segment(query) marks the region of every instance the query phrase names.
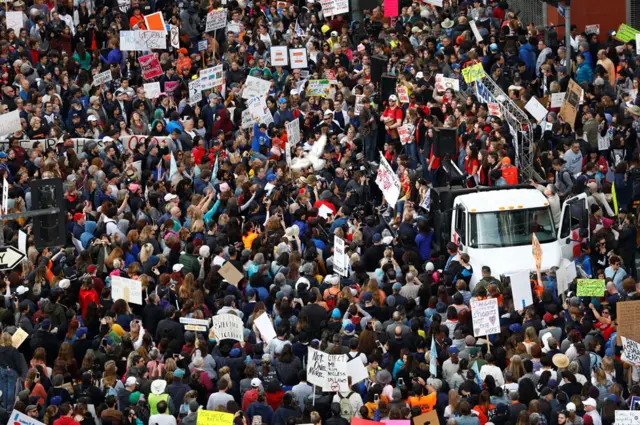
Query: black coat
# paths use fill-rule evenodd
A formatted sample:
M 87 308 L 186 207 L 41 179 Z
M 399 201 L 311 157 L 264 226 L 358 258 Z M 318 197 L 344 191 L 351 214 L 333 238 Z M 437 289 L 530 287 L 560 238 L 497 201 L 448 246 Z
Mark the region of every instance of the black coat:
M 31 342 L 30 344 L 33 351 L 37 348 L 42 347 L 46 350 L 47 364 L 53 364 L 57 356 L 60 347 L 60 343 L 54 334 L 44 330 L 39 329 L 34 332 L 31 338 Z
M 169 337 L 172 340 L 176 340 L 181 348 L 184 344 L 184 330 L 183 325 L 176 321 L 172 319 L 162 319 L 158 324 L 155 335 L 155 340 L 159 341 L 165 336 Z
M 152 335 L 156 335 L 158 325 L 165 317 L 163 308 L 157 304 L 149 303 L 144 306 L 142 314 L 142 318 L 144 325 L 145 329 Z

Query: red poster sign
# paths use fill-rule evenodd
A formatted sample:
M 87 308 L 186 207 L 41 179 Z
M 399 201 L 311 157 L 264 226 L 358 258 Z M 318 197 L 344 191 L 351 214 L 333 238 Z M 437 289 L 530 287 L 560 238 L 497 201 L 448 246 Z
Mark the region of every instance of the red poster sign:
M 153 53 L 148 55 L 139 57 L 139 61 L 142 69 L 143 78 L 147 80 L 163 74 L 162 68 L 157 58 Z
M 384 16 L 387 17 L 397 17 L 399 13 L 398 2 L 398 0 L 384 0 Z

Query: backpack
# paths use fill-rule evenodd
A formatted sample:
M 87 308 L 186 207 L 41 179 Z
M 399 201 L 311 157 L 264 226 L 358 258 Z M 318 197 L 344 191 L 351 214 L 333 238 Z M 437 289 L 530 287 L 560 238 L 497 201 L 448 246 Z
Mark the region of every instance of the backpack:
M 334 288 L 330 288 L 329 291 L 328 295 L 325 301 L 330 310 L 332 310 L 336 307 L 337 303 L 337 297 L 340 292 L 338 290 L 338 293 L 334 294 L 330 291 Z
M 349 400 L 350 396 L 356 392 L 350 391 L 348 395 L 344 397 L 339 393 L 338 393 L 340 400 L 340 416 L 348 421 L 351 421 L 353 414 L 353 409 L 351 404 Z
M 563 169 L 562 175 L 567 174 L 568 174 L 572 183 L 572 187 L 576 188 L 576 178 L 572 173 L 565 169 L 564 171 Z M 562 179 L 562 176 L 561 177 Z
M 589 353 L 590 357 L 590 365 L 592 373 L 596 371 L 597 369 L 601 368 L 602 360 L 599 355 L 596 354 L 592 352 Z

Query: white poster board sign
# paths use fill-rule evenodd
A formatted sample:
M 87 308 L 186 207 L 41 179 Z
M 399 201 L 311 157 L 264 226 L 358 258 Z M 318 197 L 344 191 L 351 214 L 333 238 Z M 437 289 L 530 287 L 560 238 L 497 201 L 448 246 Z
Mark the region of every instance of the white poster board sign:
M 112 296 L 113 300 L 122 299 L 130 303 L 141 305 L 143 304 L 142 295 L 142 284 L 140 281 L 116 276 L 111 276 Z
M 248 110 L 254 121 L 258 120 L 260 124 L 264 124 L 268 125 L 274 122 L 273 117 L 267 105 L 264 96 L 259 98 L 253 98 L 248 101 Z
M 20 31 L 23 27 L 23 12 L 20 11 L 16 12 L 10 11 L 6 11 L 6 22 L 7 28 L 11 28 L 15 30 L 16 37 L 19 35 Z
M 387 203 L 392 207 L 394 207 L 400 195 L 401 187 L 399 179 L 382 153 L 380 151 L 380 164 L 377 172 L 376 183 L 382 192 Z
M 8 421 L 7 425 L 16 425 L 14 424 L 23 425 L 43 425 L 45 424 L 29 416 L 22 413 L 17 410 L 13 410 Z
M 533 96 L 525 106 L 525 109 L 536 119 L 538 123 L 545 119 L 546 115 L 548 114 L 548 110 Z
M 211 317 L 213 327 L 217 340 L 230 339 L 240 342 L 244 340 L 244 325 L 241 318 L 233 314 L 222 314 Z
M 514 274 L 510 275 L 511 284 L 514 306 L 516 310 L 524 309 L 528 306 L 533 304 L 533 298 L 531 289 L 529 272 L 525 270 Z
M 288 50 L 287 46 L 272 46 L 270 49 L 270 58 L 272 66 L 288 66 Z
M 189 103 L 194 104 L 200 102 L 202 99 L 201 83 L 200 78 L 189 82 L 188 90 L 189 94 Z
M 112 81 L 112 75 L 110 70 L 108 70 L 103 72 L 95 74 L 93 77 L 93 86 L 98 86 L 106 83 Z
M 476 21 L 470 20 L 469 23 L 477 43 L 478 44 L 483 41 L 483 38 L 479 31 L 475 22 Z
M 307 58 L 307 52 L 306 48 L 298 48 L 296 49 L 289 49 L 290 68 L 295 69 L 300 69 L 308 67 Z
M 14 132 L 22 130 L 22 127 L 20 117 L 20 111 L 16 109 L 17 110 L 0 115 L 0 136 L 5 136 Z
M 308 349 L 307 374 L 307 382 L 324 388 L 327 381 L 327 376 L 328 354 L 310 347 Z
M 485 336 L 500 333 L 500 321 L 498 307 L 498 300 L 494 299 L 480 300 L 472 298 L 470 304 L 471 304 L 473 328 L 475 337 Z
M 636 410 L 625 410 L 615 409 L 615 425 L 636 425 L 640 424 L 640 411 Z
M 369 375 L 366 368 L 359 357 L 347 362 L 347 371 L 348 375 L 351 379 L 352 385 L 369 378 Z
M 245 88 L 243 89 L 242 96 L 243 99 L 249 99 L 255 97 L 259 98 L 266 97 L 269 91 L 271 86 L 271 82 L 258 78 L 251 76 L 247 76 L 245 84 Z
M 550 107 L 553 108 L 558 108 L 562 107 L 566 92 L 561 92 L 563 93 L 552 93 L 551 96 L 551 102 Z
M 294 120 L 287 122 L 286 127 L 288 142 L 292 145 L 296 145 L 300 142 L 301 138 L 300 133 L 300 125 L 298 119 L 294 119 Z
M 348 276 L 348 267 L 346 263 L 345 250 L 345 243 L 343 239 L 336 235 L 334 235 L 334 247 L 333 264 L 334 272 L 339 274 L 343 276 Z
M 346 355 L 343 354 L 339 355 L 328 355 L 327 372 L 327 376 L 326 383 L 324 387 L 324 391 L 339 392 L 349 392 L 347 368 L 347 359 Z
M 153 82 L 149 83 L 145 83 L 143 87 L 144 87 L 145 97 L 149 99 L 156 99 L 160 94 L 161 93 L 160 82 Z
M 207 14 L 206 25 L 206 32 L 214 31 L 220 29 L 225 28 L 227 24 L 227 9 L 218 9 L 212 11 Z
M 639 344 L 631 339 L 621 336 L 623 348 L 623 352 L 621 358 L 625 362 L 635 366 L 640 366 L 640 344 Z
M 200 71 L 199 78 L 201 82 L 201 90 L 208 90 L 222 85 L 224 80 L 223 75 L 223 66 L 224 65 L 220 64 L 213 67 L 201 70 Z
M 141 52 L 148 51 L 155 49 L 162 50 L 166 50 L 166 31 L 151 31 L 153 30 L 143 31 L 140 30 L 136 31 L 120 31 L 120 50 L 125 51 L 137 51 Z
M 266 313 L 261 314 L 254 322 L 260 334 L 263 341 L 268 344 L 271 340 L 277 337 L 275 330 L 271 321 L 269 317 Z

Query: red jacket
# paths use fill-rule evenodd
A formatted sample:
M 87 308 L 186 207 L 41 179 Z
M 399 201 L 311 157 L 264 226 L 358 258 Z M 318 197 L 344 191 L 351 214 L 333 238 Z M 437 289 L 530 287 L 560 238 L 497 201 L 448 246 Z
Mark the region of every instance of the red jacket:
M 53 422 L 53 425 L 80 425 L 79 422 L 75 421 L 72 417 L 64 416 Z

